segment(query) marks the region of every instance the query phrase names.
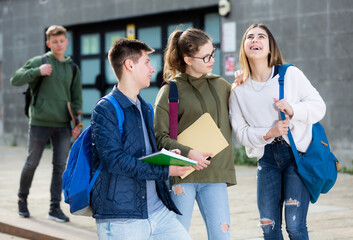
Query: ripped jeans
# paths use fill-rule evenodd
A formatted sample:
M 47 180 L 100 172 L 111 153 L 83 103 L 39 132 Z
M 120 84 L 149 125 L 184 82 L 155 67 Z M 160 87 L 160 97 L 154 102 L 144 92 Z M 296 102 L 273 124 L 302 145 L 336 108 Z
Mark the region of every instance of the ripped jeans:
M 257 202 L 260 215 L 259 225 L 263 228 L 264 239 L 278 239 L 283 240 L 282 229 L 282 220 L 283 204 L 285 209 L 284 213 L 286 226 L 286 230 L 291 240 L 296 239 L 305 240 L 309 239 L 307 230 L 306 221 L 310 198 L 309 193 L 300 178 L 296 170 L 296 166 L 294 163 L 294 157 L 289 146 L 284 142 L 274 142 L 265 146 L 264 156 L 258 161 L 257 174 Z
M 230 216 L 228 196 L 227 187 L 226 183 L 182 183 L 173 185 L 171 197 L 182 215 L 177 215 L 177 219 L 180 221 L 187 231 L 189 231 L 195 200 L 196 199 L 200 211 L 206 226 L 208 238 L 210 240 L 230 240 Z

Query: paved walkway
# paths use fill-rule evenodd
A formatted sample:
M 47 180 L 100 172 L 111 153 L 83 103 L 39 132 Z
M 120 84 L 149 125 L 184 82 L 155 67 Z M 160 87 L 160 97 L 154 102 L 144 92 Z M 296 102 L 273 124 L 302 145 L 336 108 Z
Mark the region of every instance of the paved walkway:
M 49 208 L 49 188 L 51 173 L 51 150 L 45 150 L 42 160 L 36 172 L 28 201 L 32 218 L 28 219 L 19 218 L 17 214 L 17 193 L 20 175 L 27 151 L 25 147 L 8 147 L 0 146 L 0 232 L 4 230 L 11 230 L 13 234 L 27 230 L 32 230 L 32 235 L 38 232 L 37 239 L 66 239 L 70 240 L 83 239 L 97 239 L 95 231 L 95 223 L 93 218 L 70 215 L 68 205 L 62 203 L 63 210 L 70 218 L 70 223 L 57 223 L 46 219 Z M 309 235 L 311 240 L 330 240 L 353 239 L 353 175 L 340 174 L 335 186 L 327 195 L 321 195 L 317 203 L 310 206 L 308 217 Z M 238 185 L 229 188 L 229 199 L 230 203 L 232 239 L 237 240 L 255 240 L 262 239 L 261 229 L 258 225 L 258 215 L 256 203 L 256 167 L 237 166 L 237 173 Z M 194 240 L 207 240 L 206 230 L 196 204 L 195 206 L 190 233 Z M 15 239 L 24 239 L 0 233 L 0 240 Z M 284 239 L 289 239 L 286 235 Z

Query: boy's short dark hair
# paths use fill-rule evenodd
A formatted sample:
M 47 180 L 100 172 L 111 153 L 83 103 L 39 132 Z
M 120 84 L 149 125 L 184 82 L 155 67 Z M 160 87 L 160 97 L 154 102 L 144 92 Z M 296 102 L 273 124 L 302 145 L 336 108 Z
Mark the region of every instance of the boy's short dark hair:
M 60 35 L 62 34 L 66 36 L 66 32 L 67 32 L 66 28 L 65 28 L 61 26 L 55 25 L 53 25 L 49 27 L 46 32 L 46 36 L 47 40 L 49 40 L 51 36 Z
M 137 63 L 139 59 L 142 55 L 142 51 L 146 51 L 148 54 L 154 52 L 154 50 L 145 43 L 141 41 L 135 39 L 131 39 L 123 38 L 116 41 L 115 42 L 111 47 L 108 54 L 108 58 L 111 65 L 115 74 L 118 79 L 122 76 L 123 65 L 125 61 L 125 60 L 129 59 L 133 61 L 135 63 Z

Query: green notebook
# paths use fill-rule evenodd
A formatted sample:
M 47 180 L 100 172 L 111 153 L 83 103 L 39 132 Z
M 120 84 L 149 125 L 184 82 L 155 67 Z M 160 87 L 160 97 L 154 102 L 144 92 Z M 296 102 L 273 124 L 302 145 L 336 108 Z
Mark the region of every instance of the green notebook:
M 161 151 L 142 157 L 140 160 L 153 164 L 166 165 L 187 166 L 192 166 L 197 164 L 197 162 L 195 161 L 180 155 L 167 150 L 163 148 Z

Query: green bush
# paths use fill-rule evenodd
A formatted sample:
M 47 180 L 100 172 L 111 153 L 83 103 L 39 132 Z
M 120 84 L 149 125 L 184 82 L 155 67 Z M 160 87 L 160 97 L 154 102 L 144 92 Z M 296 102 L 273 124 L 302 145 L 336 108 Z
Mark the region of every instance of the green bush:
M 344 166 L 340 168 L 339 172 L 341 173 L 345 173 L 352 174 L 353 176 L 353 168 L 349 168 L 349 167 Z M 352 163 L 353 165 L 353 160 L 351 161 Z
M 234 164 L 239 165 L 256 166 L 257 164 L 257 159 L 255 158 L 250 158 L 246 155 L 245 148 L 246 147 L 240 146 L 233 146 L 233 154 Z

